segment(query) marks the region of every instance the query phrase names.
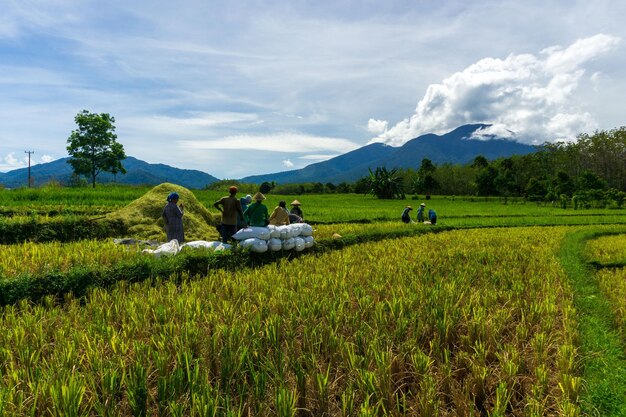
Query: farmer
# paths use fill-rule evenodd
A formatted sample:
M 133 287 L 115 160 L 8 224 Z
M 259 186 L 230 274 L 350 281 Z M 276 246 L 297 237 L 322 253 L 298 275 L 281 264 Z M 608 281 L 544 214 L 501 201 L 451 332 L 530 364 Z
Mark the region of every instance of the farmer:
M 303 213 L 301 207 L 300 208 L 301 204 L 297 199 L 290 204 L 292 207 L 289 214 L 293 214 L 301 218 L 302 223 L 304 218 Z
M 407 205 L 402 213 L 401 218 L 404 223 L 410 223 L 411 221 L 409 213 L 412 209 L 412 207 Z
M 183 204 L 177 205 L 180 196 L 175 192 L 171 192 L 167 198 L 167 203 L 163 210 L 162 215 L 165 225 L 166 234 L 168 242 L 175 239 L 180 243 L 184 243 L 184 235 L 182 218 L 184 213 L 184 208 Z
M 244 213 L 243 212 L 240 201 L 235 197 L 238 190 L 236 186 L 231 186 L 229 189 L 229 196 L 226 196 L 215 202 L 213 206 L 222 213 L 221 219 L 220 232 L 223 243 L 227 243 L 237 231 L 238 220 L 241 219 L 245 227 Z
M 424 221 L 424 217 L 425 203 L 421 203 L 419 209 L 418 207 L 417 216 L 417 220 L 419 223 L 423 223 Z
M 436 212 L 432 209 L 430 209 L 428 213 L 429 220 L 432 225 L 435 225 L 437 221 L 437 217 Z
M 244 214 L 247 223 L 251 226 L 266 227 L 269 223 L 269 216 L 267 207 L 261 202 L 267 198 L 261 193 L 257 192 L 252 198 L 256 202 L 248 206 Z
M 280 201 L 278 206 L 273 211 L 269 218 L 269 224 L 278 226 L 283 225 L 290 225 L 290 219 L 289 212 L 286 208 L 286 201 Z
M 248 194 L 244 197 L 240 198 L 240 202 L 242 210 L 244 213 L 248 206 L 252 201 L 252 196 Z M 238 230 L 246 227 L 245 219 L 242 217 L 238 217 L 237 224 L 237 228 Z

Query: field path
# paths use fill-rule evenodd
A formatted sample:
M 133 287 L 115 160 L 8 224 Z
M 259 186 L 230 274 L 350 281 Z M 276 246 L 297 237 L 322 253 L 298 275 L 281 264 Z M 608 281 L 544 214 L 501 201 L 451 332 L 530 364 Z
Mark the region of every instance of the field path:
M 612 416 L 626 416 L 626 347 L 618 332 L 608 301 L 601 292 L 593 270 L 585 263 L 583 255 L 586 241 L 599 235 L 598 231 L 580 230 L 568 235 L 563 242 L 560 255 L 561 262 L 571 280 L 575 298 L 574 303 L 578 313 L 580 340 L 580 352 L 583 358 L 582 375 L 586 383 L 581 399 L 581 406 L 586 415 L 607 417 Z M 621 230 L 626 234 L 626 229 Z

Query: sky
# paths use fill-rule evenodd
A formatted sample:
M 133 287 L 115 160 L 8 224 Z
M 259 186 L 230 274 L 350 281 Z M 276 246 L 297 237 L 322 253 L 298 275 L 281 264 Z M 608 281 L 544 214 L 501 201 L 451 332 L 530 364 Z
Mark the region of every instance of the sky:
M 149 162 L 201 170 L 224 180 L 295 169 L 351 151 L 374 141 L 396 146 L 425 133 L 443 134 L 466 123 L 488 123 L 493 127 L 477 133 L 477 137 L 494 134 L 527 143 L 574 139 L 580 134 L 626 126 L 623 100 L 626 95 L 626 3 L 622 0 L 567 1 L 423 0 L 181 0 L 175 1 L 149 0 L 0 0 L 0 173 L 27 166 L 29 150 L 32 165 L 66 157 L 67 139 L 76 125 L 73 118 L 84 109 L 94 113 L 107 113 L 115 118 L 115 132 L 127 155 Z

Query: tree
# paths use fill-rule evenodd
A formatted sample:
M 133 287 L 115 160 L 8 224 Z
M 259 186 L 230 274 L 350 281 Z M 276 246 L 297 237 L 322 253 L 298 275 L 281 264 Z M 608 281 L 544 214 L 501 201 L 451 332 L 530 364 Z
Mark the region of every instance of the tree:
M 266 194 L 270 193 L 273 187 L 272 183 L 266 181 L 261 184 L 259 190 L 262 194 Z
M 91 178 L 92 185 L 95 189 L 97 176 L 102 172 L 109 172 L 115 174 L 120 173 L 124 174 L 126 171 L 121 162 L 126 156 L 122 145 L 116 141 L 117 137 L 115 133 L 114 118 L 107 113 L 97 114 L 84 110 L 75 116 L 75 120 L 78 130 L 73 130 L 67 141 L 67 150 L 71 158 L 67 161 L 72 167 L 76 175 L 84 175 Z
M 369 190 L 368 192 L 380 199 L 392 199 L 397 198 L 401 199 L 405 198 L 404 194 L 402 191 L 402 178 L 397 174 L 398 170 L 396 168 L 389 171 L 384 167 L 377 167 L 374 173 L 368 167 L 369 173 L 369 177 L 367 177 L 367 182 Z

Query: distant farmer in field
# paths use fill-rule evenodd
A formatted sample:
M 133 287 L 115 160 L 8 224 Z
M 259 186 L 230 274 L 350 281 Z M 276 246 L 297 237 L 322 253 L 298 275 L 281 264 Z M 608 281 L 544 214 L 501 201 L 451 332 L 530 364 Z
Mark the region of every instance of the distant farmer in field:
M 261 193 L 257 192 L 252 198 L 256 202 L 248 206 L 244 215 L 247 222 L 250 226 L 266 227 L 269 223 L 269 216 L 267 207 L 261 202 L 267 198 Z
M 252 196 L 248 194 L 244 197 L 240 198 L 240 205 L 241 203 L 242 212 L 244 213 L 248 206 L 252 201 Z M 244 218 L 242 217 L 238 217 L 237 226 L 238 230 L 246 227 L 246 223 Z
M 273 211 L 269 218 L 269 224 L 278 226 L 283 225 L 289 225 L 290 223 L 289 211 L 286 208 L 286 201 L 280 201 L 278 206 Z
M 430 209 L 428 213 L 429 220 L 432 225 L 435 225 L 437 221 L 437 217 L 436 212 L 432 209 Z
M 425 203 L 421 203 L 419 209 L 418 207 L 417 216 L 417 220 L 419 223 L 423 223 L 424 221 L 424 217 Z
M 171 192 L 167 198 L 167 203 L 163 210 L 162 215 L 164 220 L 167 239 L 168 242 L 175 238 L 180 243 L 184 243 L 184 235 L 182 218 L 184 213 L 184 208 L 183 204 L 177 205 L 180 196 L 175 192 Z
M 290 211 L 290 214 L 292 214 L 296 215 L 301 218 L 302 221 L 305 221 L 303 220 L 304 218 L 303 213 L 301 207 L 300 208 L 301 204 L 297 199 L 290 204 L 292 207 Z
M 226 196 L 215 202 L 213 206 L 222 213 L 222 216 L 220 228 L 220 232 L 223 243 L 227 243 L 237 231 L 238 220 L 241 219 L 245 225 L 244 214 L 239 200 L 235 197 L 238 190 L 236 186 L 231 186 L 229 189 L 229 196 Z
M 411 221 L 410 216 L 409 214 L 412 209 L 412 207 L 407 205 L 402 213 L 401 218 L 404 223 L 410 223 Z

